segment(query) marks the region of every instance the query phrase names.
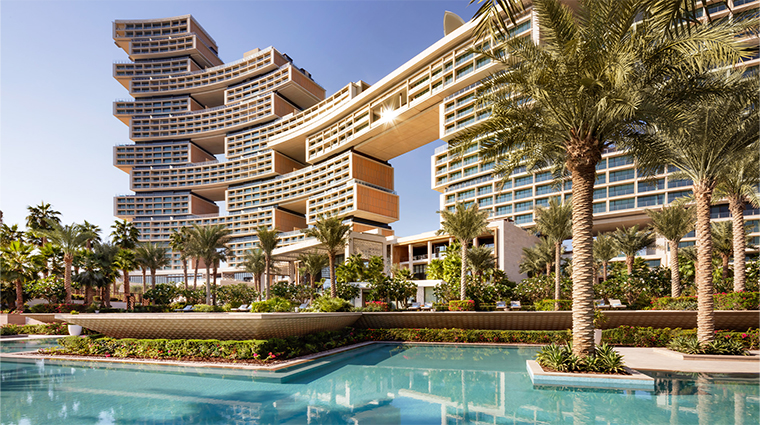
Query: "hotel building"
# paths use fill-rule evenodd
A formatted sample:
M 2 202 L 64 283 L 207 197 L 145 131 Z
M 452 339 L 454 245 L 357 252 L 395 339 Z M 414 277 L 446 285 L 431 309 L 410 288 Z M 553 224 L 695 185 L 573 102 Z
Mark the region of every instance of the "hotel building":
M 413 268 L 434 258 L 428 241 L 413 237 L 397 239 L 388 225 L 399 219 L 399 197 L 394 191 L 394 171 L 387 161 L 437 139 L 448 140 L 464 128 L 486 119 L 490 112 L 474 107 L 474 95 L 479 80 L 496 69 L 496 63 L 470 52 L 473 22 L 459 23 L 448 14 L 444 37 L 375 84 L 353 82 L 326 98 L 325 90 L 287 55 L 272 47 L 250 50 L 239 60 L 225 64 L 218 58 L 216 42 L 191 15 L 148 20 L 118 20 L 113 23 L 113 41 L 129 55 L 129 61 L 114 63 L 113 75 L 129 92 L 131 99 L 114 102 L 113 114 L 127 125 L 132 143 L 114 147 L 114 165 L 129 174 L 131 194 L 114 197 L 115 217 L 132 221 L 140 231 L 140 240 L 167 243 L 172 232 L 184 226 L 222 224 L 232 229 L 232 257 L 222 272 L 235 274 L 245 251 L 256 246 L 255 229 L 262 224 L 280 230 L 281 244 L 274 254 L 289 262 L 299 253 L 319 245 L 301 232 L 323 215 L 339 214 L 351 224 L 353 233 L 345 254 L 381 255 L 387 261 Z M 481 161 L 476 146 L 460 159 L 449 154 L 443 145 L 431 159 L 432 189 L 441 192 L 440 208 L 451 208 L 455 202 L 476 203 L 491 214 L 493 229 L 506 229 L 505 220 L 521 227 L 532 227 L 534 207 L 545 205 L 551 197 L 568 197 L 572 188 L 554 186 L 548 173 L 516 172 L 504 186 L 489 173 L 494 164 Z M 647 221 L 643 209 L 661 206 L 689 193 L 691 182 L 671 180 L 666 173 L 653 182 L 640 180 L 631 159 L 622 152 L 608 151 L 599 167 L 594 221 L 598 232 Z M 535 15 L 529 9 L 510 28 L 510 37 L 540 38 Z M 757 13 L 759 1 L 734 0 L 732 10 L 711 10 L 711 15 Z M 760 210 L 747 210 L 748 223 L 755 226 L 753 236 L 760 240 Z M 727 207 L 717 205 L 713 213 L 716 218 L 728 217 Z M 167 273 L 182 268 L 176 254 Z M 506 233 L 483 241 L 496 244 Z M 651 260 L 667 257 L 653 249 Z M 745 65 L 756 68 L 759 60 L 755 57 Z M 227 211 L 220 211 L 217 202 L 224 201 Z M 292 266 L 281 273 L 293 276 Z

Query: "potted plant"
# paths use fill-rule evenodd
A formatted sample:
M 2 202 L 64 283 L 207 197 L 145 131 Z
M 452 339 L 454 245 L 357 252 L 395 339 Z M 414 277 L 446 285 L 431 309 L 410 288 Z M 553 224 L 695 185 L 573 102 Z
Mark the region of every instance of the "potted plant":
M 602 327 L 606 324 L 607 320 L 606 316 L 605 316 L 601 310 L 595 309 L 594 314 L 593 324 L 595 329 L 594 330 L 594 341 L 595 345 L 600 345 L 602 338 Z
M 82 327 L 81 325 L 67 324 L 69 335 L 74 336 L 80 336 L 82 332 Z M 74 310 L 69 313 L 73 315 L 78 315 L 79 313 L 78 311 Z

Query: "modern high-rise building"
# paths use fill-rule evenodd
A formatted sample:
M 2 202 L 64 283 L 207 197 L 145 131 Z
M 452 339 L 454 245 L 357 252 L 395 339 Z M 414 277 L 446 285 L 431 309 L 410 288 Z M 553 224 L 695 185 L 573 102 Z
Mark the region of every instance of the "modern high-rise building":
M 399 219 L 399 198 L 394 191 L 394 172 L 388 160 L 438 139 L 448 140 L 465 128 L 488 118 L 489 110 L 475 107 L 474 96 L 478 82 L 498 65 L 471 52 L 473 22 L 462 23 L 448 14 L 444 37 L 375 84 L 353 82 L 326 98 L 324 89 L 288 56 L 272 47 L 250 50 L 239 60 L 224 64 L 218 57 L 216 43 L 191 15 L 148 20 L 118 20 L 113 23 L 113 39 L 129 56 L 130 61 L 114 63 L 114 76 L 129 92 L 132 99 L 114 102 L 114 115 L 128 125 L 131 144 L 114 147 L 114 165 L 129 174 L 131 193 L 114 198 L 115 217 L 131 220 L 141 232 L 141 240 L 167 243 L 172 232 L 184 226 L 222 224 L 232 229 L 232 256 L 223 272 L 234 273 L 245 251 L 256 245 L 255 229 L 261 225 L 277 228 L 281 233 L 280 259 L 293 260 L 296 253 L 317 245 L 300 232 L 323 215 L 339 214 L 351 224 L 353 232 L 346 254 L 382 255 L 390 264 L 395 240 L 389 225 Z M 550 174 L 517 171 L 504 186 L 490 172 L 494 164 L 481 161 L 476 147 L 460 158 L 451 156 L 443 145 L 431 159 L 432 189 L 441 192 L 440 208 L 448 208 L 457 202 L 476 203 L 495 219 L 507 219 L 522 227 L 532 227 L 534 207 L 547 204 L 550 197 L 569 197 L 572 187 L 552 185 Z M 690 182 L 671 179 L 667 173 L 650 182 L 639 178 L 630 157 L 621 152 L 609 151 L 599 166 L 594 208 L 596 230 L 603 231 L 647 221 L 643 209 L 664 205 L 690 193 Z M 536 17 L 530 9 L 509 25 L 511 37 L 541 38 Z M 714 5 L 710 16 L 757 13 L 760 0 L 733 0 L 730 11 Z M 756 244 L 760 238 L 760 210 L 747 210 Z M 717 218 L 728 216 L 727 207 L 715 205 L 713 215 Z M 181 267 L 176 254 L 170 270 Z M 744 64 L 757 69 L 757 57 Z M 225 202 L 226 211 L 220 211 L 217 202 Z

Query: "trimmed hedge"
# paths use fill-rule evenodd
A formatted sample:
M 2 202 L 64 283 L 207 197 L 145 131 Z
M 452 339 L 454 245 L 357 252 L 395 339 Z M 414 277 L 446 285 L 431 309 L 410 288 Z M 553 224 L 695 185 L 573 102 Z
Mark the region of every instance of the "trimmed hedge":
M 615 346 L 648 347 L 665 347 L 673 339 L 677 337 L 684 336 L 696 335 L 696 329 L 666 328 L 661 328 L 621 326 L 617 328 L 604 330 L 603 331 L 602 341 Z M 723 331 L 716 331 L 716 338 L 726 338 L 741 342 L 748 349 L 757 349 L 760 345 L 760 331 L 757 329 L 751 329 L 745 332 Z
M 756 310 L 760 309 L 760 292 L 739 292 L 737 293 L 726 293 L 714 294 L 715 310 Z M 697 296 L 684 296 L 675 298 L 669 297 L 664 297 L 658 298 L 652 301 L 651 306 L 647 309 L 654 310 L 697 310 Z
M 450 300 L 449 303 L 449 311 L 475 311 L 475 300 Z
M 50 323 L 48 324 L 26 325 L 18 325 L 10 324 L 0 327 L 0 335 L 17 335 L 22 334 L 45 335 L 68 335 L 67 323 Z
M 38 304 L 33 306 L 29 308 L 29 312 L 34 313 L 69 313 L 73 311 L 85 312 L 89 306 L 82 304 L 48 303 L 46 304 Z
M 402 341 L 425 342 L 447 342 L 470 343 L 518 343 L 535 344 L 566 343 L 571 340 L 571 331 L 528 331 L 506 330 L 476 330 L 454 329 L 365 329 L 366 340 L 379 341 Z
M 536 301 L 534 304 L 535 311 L 554 311 L 555 303 L 559 302 L 560 311 L 568 311 L 572 310 L 572 300 L 566 300 L 562 299 L 558 300 L 552 299 L 545 299 L 540 301 Z

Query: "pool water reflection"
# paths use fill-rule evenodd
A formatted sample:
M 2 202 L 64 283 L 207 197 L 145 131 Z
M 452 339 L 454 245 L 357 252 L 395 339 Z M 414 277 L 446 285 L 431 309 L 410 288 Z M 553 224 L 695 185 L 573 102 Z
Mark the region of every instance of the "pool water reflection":
M 271 376 L 234 371 L 224 372 L 180 368 L 107 365 L 91 363 L 27 362 L 3 361 L 0 365 L 1 405 L 0 421 L 4 424 L 305 424 L 514 424 L 588 424 L 599 423 L 622 424 L 698 423 L 755 424 L 760 420 L 758 377 L 657 375 L 657 391 L 574 390 L 553 388 L 534 388 L 526 372 L 525 361 L 534 357 L 536 349 L 475 346 L 428 346 L 393 344 L 374 344 L 336 356 L 303 374 L 293 368 L 284 374 L 283 382 L 272 382 Z

